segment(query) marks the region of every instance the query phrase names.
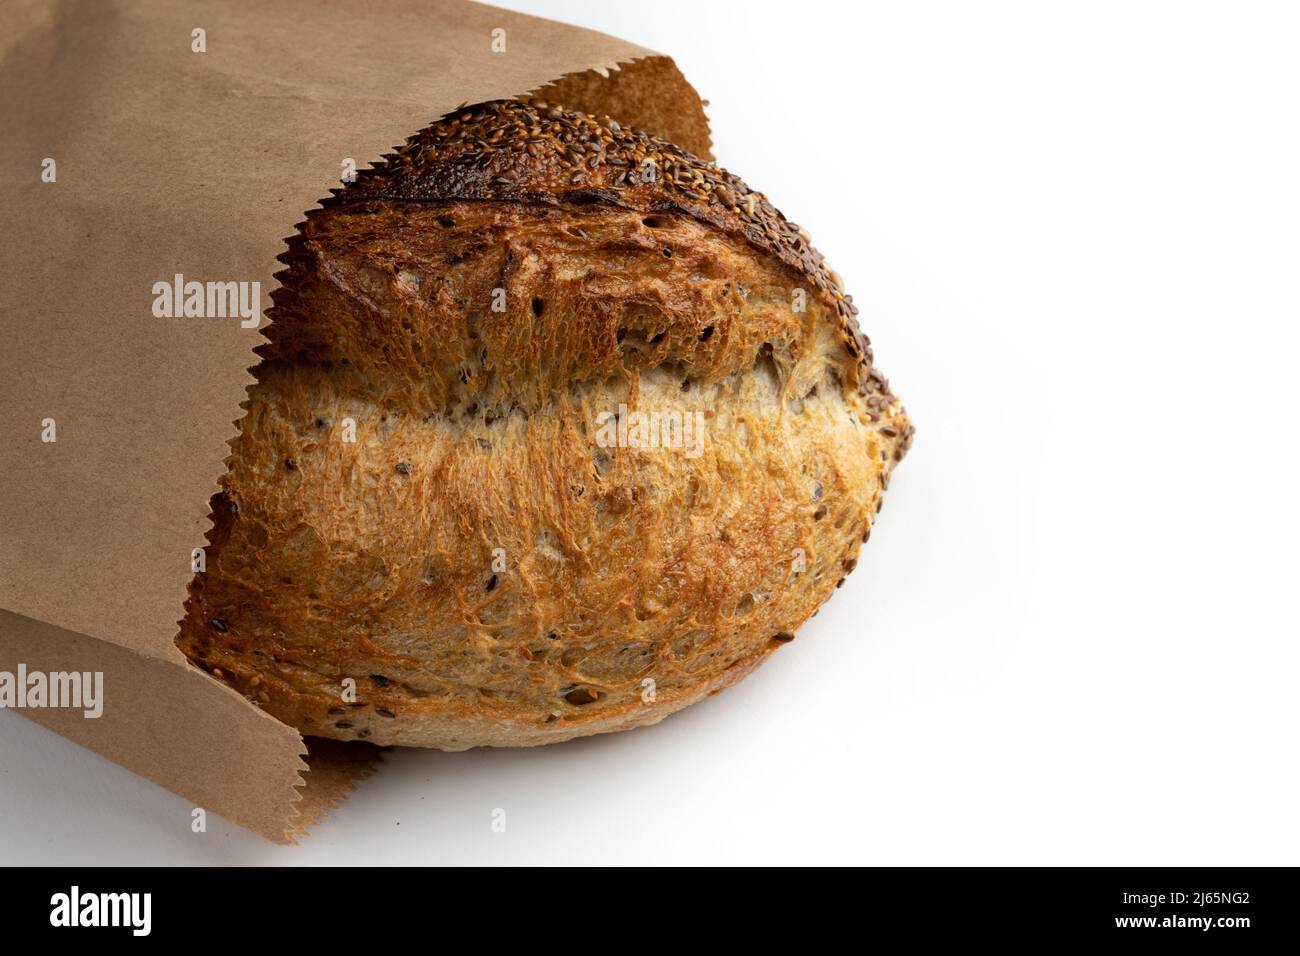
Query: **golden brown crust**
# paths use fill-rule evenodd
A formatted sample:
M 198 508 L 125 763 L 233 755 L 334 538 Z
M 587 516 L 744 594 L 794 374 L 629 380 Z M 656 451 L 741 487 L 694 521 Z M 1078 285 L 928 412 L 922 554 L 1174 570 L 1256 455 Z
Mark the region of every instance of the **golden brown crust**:
M 424 130 L 374 169 L 361 172 L 356 182 L 326 202 L 326 206 L 374 199 L 427 202 L 482 200 L 566 206 L 596 203 L 653 213 L 685 213 L 727 233 L 741 237 L 801 272 L 818 292 L 831 301 L 848 349 L 858 358 L 863 388 L 872 363 L 869 340 L 860 332 L 852 300 L 803 232 L 740 178 L 642 130 L 539 102 L 504 100 L 467 107 Z
M 495 103 L 466 109 L 416 138 L 395 159 L 311 213 L 287 252 L 267 345 L 218 501 L 207 572 L 197 577 L 179 643 L 190 658 L 305 733 L 423 746 L 529 745 L 646 724 L 736 681 L 792 636 L 854 566 L 892 468 L 911 442 L 911 424 L 851 329 L 852 305 L 793 227 L 734 178 L 655 140 L 545 106 Z M 654 448 L 606 426 L 635 422 L 637 413 L 677 420 L 676 443 Z M 649 156 L 660 177 L 630 184 L 619 179 Z M 698 423 L 695 445 L 685 440 L 686 423 Z

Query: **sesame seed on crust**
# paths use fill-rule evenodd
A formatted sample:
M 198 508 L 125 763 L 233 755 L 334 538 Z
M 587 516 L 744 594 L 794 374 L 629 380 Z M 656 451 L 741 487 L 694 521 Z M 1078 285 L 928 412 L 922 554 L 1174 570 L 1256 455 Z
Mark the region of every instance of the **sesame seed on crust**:
M 766 198 L 732 174 L 642 130 L 538 101 L 499 100 L 463 107 L 425 129 L 323 203 L 327 207 L 376 200 L 434 202 L 478 200 L 562 205 L 604 203 L 648 213 L 682 213 L 736 236 L 773 255 L 808 279 L 819 295 L 836 311 L 843 343 L 856 360 L 858 390 L 883 406 L 894 401 L 886 380 L 873 368 L 869 339 L 859 330 L 854 302 L 799 226 L 788 221 Z

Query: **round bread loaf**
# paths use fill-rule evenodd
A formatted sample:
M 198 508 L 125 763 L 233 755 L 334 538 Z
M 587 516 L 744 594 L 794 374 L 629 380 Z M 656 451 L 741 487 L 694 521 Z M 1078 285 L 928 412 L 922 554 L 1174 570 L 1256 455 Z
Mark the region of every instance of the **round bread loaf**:
M 501 101 L 467 107 L 427 129 L 308 215 L 286 252 L 262 357 L 214 510 L 206 572 L 196 575 L 178 644 L 193 662 L 307 735 L 446 749 L 541 744 L 648 724 L 737 681 L 783 645 L 853 569 L 893 468 L 909 447 L 913 427 L 873 362 L 850 300 L 801 231 L 737 178 L 641 131 L 539 102 Z

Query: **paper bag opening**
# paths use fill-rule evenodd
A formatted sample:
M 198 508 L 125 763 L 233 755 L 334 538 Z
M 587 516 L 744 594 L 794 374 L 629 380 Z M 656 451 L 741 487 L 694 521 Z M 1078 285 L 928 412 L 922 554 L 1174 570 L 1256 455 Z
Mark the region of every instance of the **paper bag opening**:
M 0 157 L 10 170 L 16 243 L 0 302 L 11 335 L 0 361 L 0 469 L 5 487 L 0 510 L 0 667 L 103 672 L 108 705 L 98 721 L 60 710 L 27 711 L 25 715 L 206 808 L 277 841 L 301 833 L 373 766 L 375 750 L 311 742 L 308 759 L 301 736 L 188 664 L 173 643 L 192 572 L 192 555 L 211 531 L 210 506 L 262 335 L 237 319 L 155 314 L 155 286 L 174 280 L 238 280 L 268 296 L 284 238 L 353 157 L 366 163 L 461 104 L 531 94 L 661 135 L 707 157 L 710 139 L 701 101 L 669 59 L 614 38 L 494 8 L 451 0 L 395 0 L 378 17 L 370 3 L 233 2 L 214 9 L 136 0 L 90 5 L 14 2 L 1 12 L 0 83 L 9 94 L 0 105 Z

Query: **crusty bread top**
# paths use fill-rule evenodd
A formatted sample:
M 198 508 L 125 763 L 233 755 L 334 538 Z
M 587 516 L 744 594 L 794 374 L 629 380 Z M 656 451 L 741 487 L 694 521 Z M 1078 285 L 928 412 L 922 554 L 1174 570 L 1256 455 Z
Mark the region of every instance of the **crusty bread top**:
M 603 203 L 646 212 L 681 212 L 736 236 L 775 256 L 807 278 L 838 317 L 840 337 L 856 360 L 856 384 L 874 416 L 894 401 L 887 382 L 873 367 L 869 340 L 860 332 L 852 299 L 798 226 L 790 222 L 761 194 L 730 173 L 644 131 L 540 102 L 501 100 L 464 107 L 422 131 L 324 203 L 326 207 L 376 200 L 431 202 L 478 200 L 560 204 Z

